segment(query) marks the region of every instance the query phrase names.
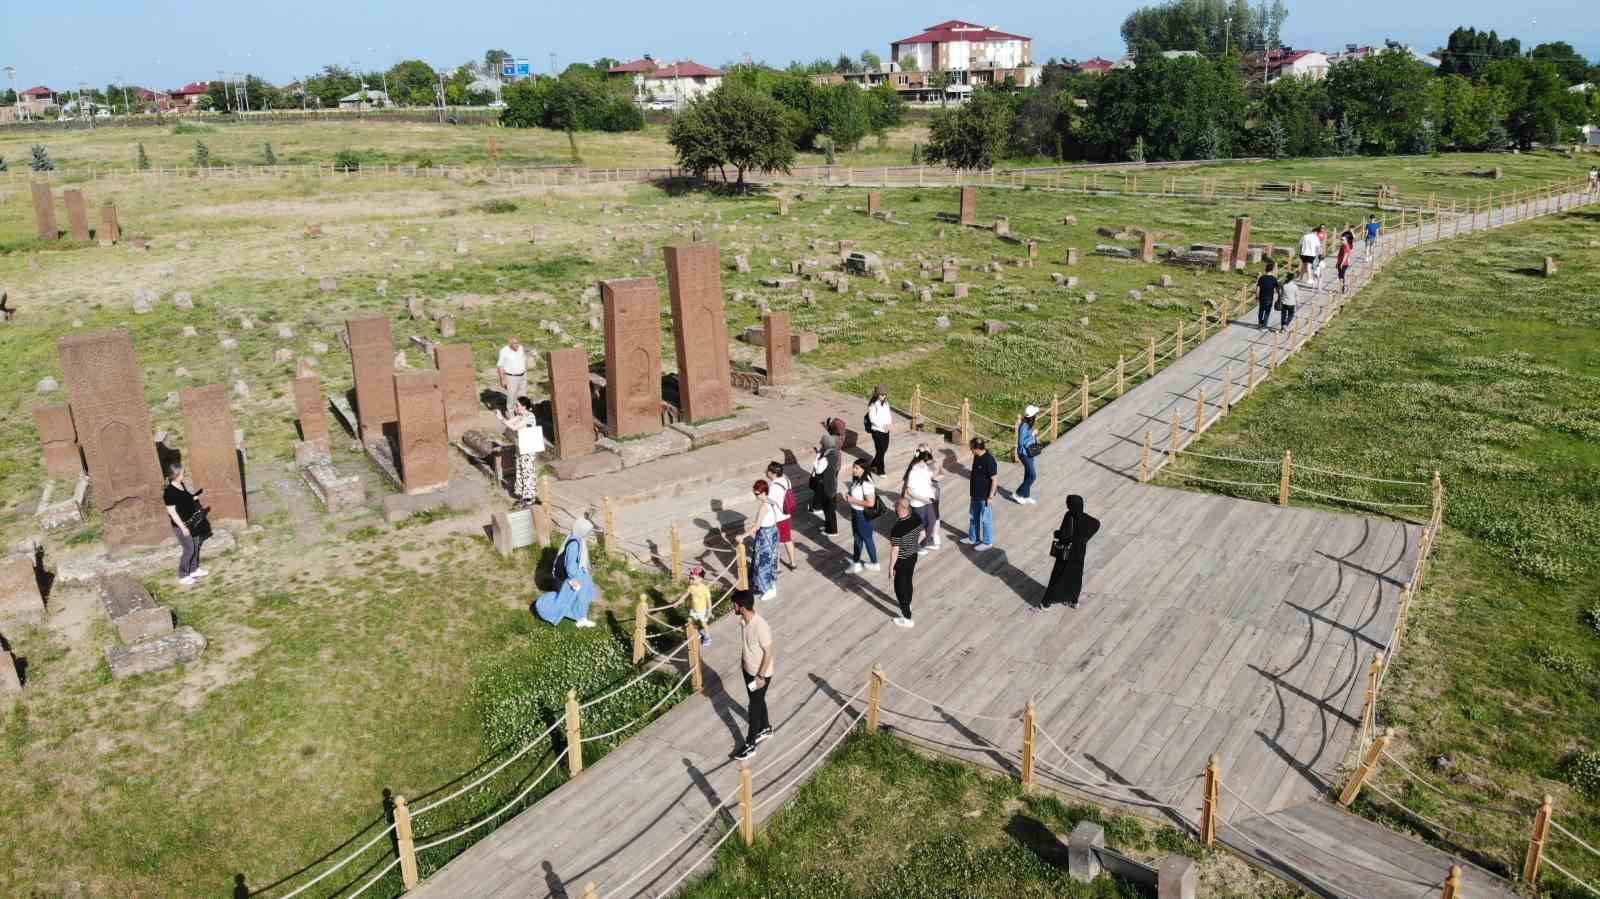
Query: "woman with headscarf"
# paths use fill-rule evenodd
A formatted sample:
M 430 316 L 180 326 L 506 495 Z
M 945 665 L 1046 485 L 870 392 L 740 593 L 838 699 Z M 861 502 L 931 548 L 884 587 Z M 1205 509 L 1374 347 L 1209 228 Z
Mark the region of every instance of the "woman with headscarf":
M 812 467 L 812 486 L 811 508 L 813 513 L 824 520 L 824 534 L 837 536 L 837 500 L 840 463 L 839 447 L 844 428 L 842 420 L 836 418 L 823 421 L 824 432 L 821 438 Z
M 535 612 L 544 620 L 557 626 L 566 618 L 574 619 L 578 628 L 586 628 L 596 626 L 588 616 L 589 606 L 598 593 L 593 577 L 587 539 L 594 530 L 594 524 L 586 517 L 579 517 L 575 521 L 553 565 L 557 584 L 555 591 L 543 593 L 535 602 Z
M 1086 545 L 1100 527 L 1099 520 L 1085 513 L 1083 497 L 1075 494 L 1067 497 L 1067 511 L 1058 530 L 1054 532 L 1050 555 L 1055 559 L 1051 575 L 1040 604 L 1041 609 L 1047 609 L 1058 603 L 1064 603 L 1070 608 L 1077 609 L 1082 585 Z
M 752 592 L 762 600 L 771 600 L 777 598 L 777 591 L 779 532 L 778 524 L 779 508 L 770 497 L 770 486 L 766 480 L 756 480 L 751 488 L 758 505 L 753 520 L 754 531 L 754 563 L 751 581 Z
M 1038 406 L 1030 404 L 1024 410 L 1021 422 L 1017 430 L 1016 456 L 1024 468 L 1024 477 L 1019 486 L 1013 491 L 1012 498 L 1017 504 L 1037 504 L 1031 496 L 1031 490 L 1037 478 L 1035 455 L 1039 448 L 1035 422 L 1040 410 Z

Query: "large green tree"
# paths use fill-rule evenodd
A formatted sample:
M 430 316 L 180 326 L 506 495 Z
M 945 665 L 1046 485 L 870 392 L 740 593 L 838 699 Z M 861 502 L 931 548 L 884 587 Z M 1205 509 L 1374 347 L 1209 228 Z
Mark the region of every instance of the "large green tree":
M 829 136 L 837 148 L 847 150 L 855 148 L 871 129 L 866 93 L 855 84 L 847 82 L 822 88 L 821 95 L 820 116 L 816 123 L 818 132 Z
M 1014 113 L 1012 96 L 999 89 L 980 86 L 968 101 L 953 110 L 941 110 L 935 113 L 930 125 L 926 159 L 959 169 L 980 170 L 991 168 L 1005 153 Z
M 412 59 L 399 62 L 388 71 L 385 78 L 391 101 L 399 105 L 426 106 L 434 104 L 437 92 L 438 73 L 424 61 Z
M 1084 140 L 1090 155 L 1105 159 L 1123 159 L 1141 139 L 1146 160 L 1171 160 L 1237 156 L 1247 110 L 1242 73 L 1236 57 L 1213 60 L 1201 58 L 1156 59 L 1142 60 L 1136 68 L 1116 70 L 1105 75 L 1088 112 Z
M 1553 144 L 1573 138 L 1577 128 L 1587 120 L 1589 112 L 1585 95 L 1568 90 L 1569 85 L 1551 62 L 1524 58 L 1497 60 L 1483 71 L 1482 81 L 1504 92 L 1506 116 L 1504 127 L 1517 145 L 1526 149 L 1536 143 Z
M 644 116 L 631 99 L 632 85 L 621 80 L 608 80 L 587 63 L 570 65 L 559 78 L 540 78 L 515 82 L 502 89 L 502 98 L 506 105 L 500 116 L 502 124 L 512 127 L 541 127 L 567 131 L 583 131 L 594 130 L 616 132 L 643 129 Z
M 1289 13 L 1281 0 L 1275 0 L 1270 7 L 1263 1 L 1259 9 L 1252 12 L 1247 0 L 1166 0 L 1161 3 L 1136 9 L 1125 18 L 1121 28 L 1121 35 L 1129 51 L 1143 58 L 1169 50 L 1194 50 L 1212 56 L 1220 56 L 1234 50 L 1258 48 L 1264 39 L 1276 46 L 1279 33 Z
M 724 83 L 708 95 L 692 102 L 669 126 L 668 141 L 675 149 L 679 165 L 701 178 L 717 170 L 725 184 L 728 180 L 727 168 L 735 168 L 737 189 L 744 191 L 746 171 L 788 172 L 796 155 L 782 105 L 770 96 L 742 84 Z
M 1502 40 L 1494 30 L 1480 31 L 1472 27 L 1457 27 L 1449 36 L 1446 47 L 1438 53 L 1441 63 L 1439 70 L 1440 74 L 1458 74 L 1473 79 L 1495 60 L 1518 57 L 1521 53 L 1521 42 L 1515 38 Z
M 1276 122 L 1283 130 L 1282 156 L 1326 156 L 1332 152 L 1335 135 L 1330 126 L 1335 120 L 1331 112 L 1326 83 L 1322 80 L 1307 76 L 1280 78 L 1263 89 L 1257 111 L 1257 122 Z
M 1339 63 L 1330 69 L 1326 84 L 1333 120 L 1345 119 L 1362 138 L 1363 151 L 1390 154 L 1408 150 L 1427 116 L 1431 70 L 1406 52 L 1393 50 Z
M 1571 85 L 1583 83 L 1588 77 L 1590 67 L 1588 61 L 1578 53 L 1572 45 L 1565 41 L 1554 41 L 1540 44 L 1532 49 L 1530 56 L 1534 59 L 1546 61 L 1554 65 L 1564 79 Z
M 1504 89 L 1492 84 L 1476 84 L 1461 75 L 1449 74 L 1434 78 L 1429 86 L 1429 118 L 1436 123 L 1440 141 L 1458 150 L 1479 150 L 1489 148 L 1497 127 L 1502 126 L 1506 106 Z

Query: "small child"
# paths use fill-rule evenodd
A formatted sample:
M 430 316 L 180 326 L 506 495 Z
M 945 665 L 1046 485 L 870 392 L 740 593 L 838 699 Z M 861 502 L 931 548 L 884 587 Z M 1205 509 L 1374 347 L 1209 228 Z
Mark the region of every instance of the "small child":
M 701 647 L 710 646 L 712 641 L 708 631 L 711 593 L 709 585 L 705 582 L 705 569 L 701 566 L 697 565 L 690 569 L 688 590 L 689 604 L 689 617 L 699 625 L 701 632 Z

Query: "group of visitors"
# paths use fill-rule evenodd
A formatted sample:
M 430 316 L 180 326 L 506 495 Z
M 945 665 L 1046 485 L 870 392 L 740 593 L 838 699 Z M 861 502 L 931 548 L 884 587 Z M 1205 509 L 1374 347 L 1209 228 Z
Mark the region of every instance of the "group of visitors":
M 1329 229 L 1321 224 L 1301 237 L 1297 262 L 1292 262 L 1281 275 L 1277 260 L 1269 257 L 1265 262 L 1265 270 L 1256 283 L 1259 330 L 1287 331 L 1295 316 L 1302 290 L 1321 291 L 1321 273 L 1325 258 L 1325 241 Z M 1354 262 L 1357 226 L 1351 223 L 1340 230 L 1335 256 L 1335 270 L 1342 294 L 1348 290 L 1347 274 Z M 1375 215 L 1370 215 L 1364 227 L 1364 261 L 1370 265 L 1383 225 Z M 1271 315 L 1275 311 L 1279 312 L 1278 328 L 1269 328 Z

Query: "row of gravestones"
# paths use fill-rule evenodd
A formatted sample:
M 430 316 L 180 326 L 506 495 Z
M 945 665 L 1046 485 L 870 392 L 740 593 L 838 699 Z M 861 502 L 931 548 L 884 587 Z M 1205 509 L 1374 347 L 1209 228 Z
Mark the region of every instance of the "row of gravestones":
M 31 184 L 38 238 L 49 242 L 59 239 L 61 233 L 58 229 L 53 193 L 48 182 L 36 181 Z M 68 217 L 71 239 L 79 241 L 90 241 L 91 235 L 86 201 L 81 190 L 76 188 L 66 188 L 62 193 Z M 108 202 L 101 207 L 101 227 L 92 235 L 105 247 L 121 241 L 121 229 L 115 205 Z M 142 243 L 143 238 L 137 238 L 136 242 Z

